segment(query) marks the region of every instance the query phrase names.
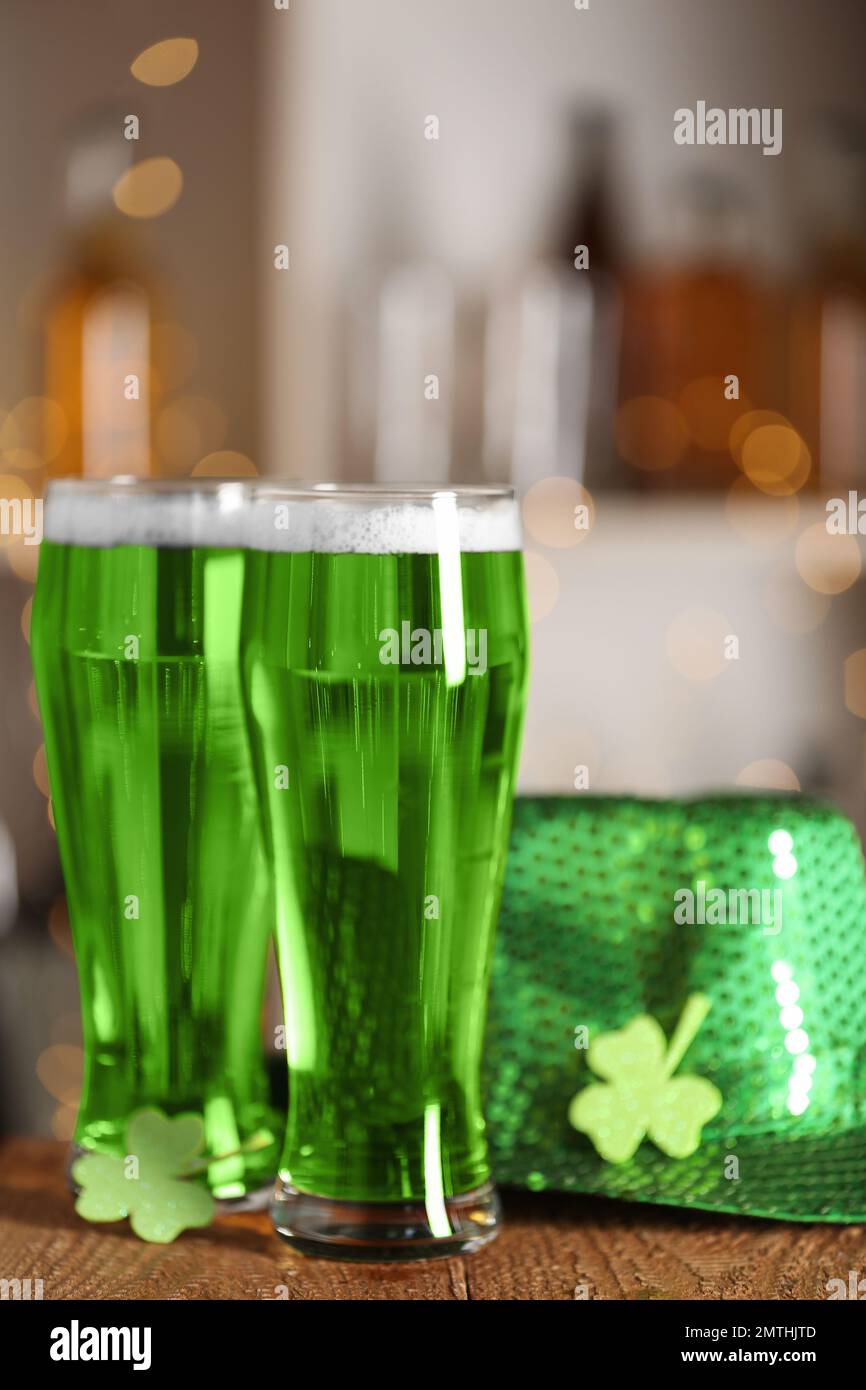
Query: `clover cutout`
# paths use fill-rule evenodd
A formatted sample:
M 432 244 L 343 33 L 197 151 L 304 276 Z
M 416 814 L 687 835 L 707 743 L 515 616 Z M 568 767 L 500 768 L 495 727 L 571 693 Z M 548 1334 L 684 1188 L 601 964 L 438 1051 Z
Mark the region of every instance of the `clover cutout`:
M 709 1011 L 712 1001 L 698 993 L 688 998 L 669 1045 L 658 1022 L 649 1015 L 639 1015 L 622 1029 L 603 1034 L 592 1042 L 587 1055 L 590 1068 L 607 1083 L 591 1083 L 571 1100 L 567 1116 L 572 1127 L 587 1135 L 602 1158 L 614 1164 L 630 1160 L 646 1136 L 667 1156 L 685 1159 L 700 1146 L 702 1127 L 720 1111 L 723 1097 L 715 1085 L 703 1077 L 688 1075 L 677 1077 L 673 1075 Z
M 72 1176 L 82 1189 L 74 1205 L 78 1215 L 91 1222 L 113 1222 L 129 1217 L 131 1227 L 138 1237 L 152 1243 L 171 1243 L 184 1229 L 206 1226 L 212 1221 L 216 1204 L 208 1191 L 196 1182 L 187 1180 L 195 1157 L 202 1149 L 205 1129 L 201 1118 L 193 1114 L 170 1119 L 156 1109 L 144 1109 L 131 1116 L 126 1129 L 127 1156 L 122 1157 L 93 1153 L 78 1158 L 72 1166 Z

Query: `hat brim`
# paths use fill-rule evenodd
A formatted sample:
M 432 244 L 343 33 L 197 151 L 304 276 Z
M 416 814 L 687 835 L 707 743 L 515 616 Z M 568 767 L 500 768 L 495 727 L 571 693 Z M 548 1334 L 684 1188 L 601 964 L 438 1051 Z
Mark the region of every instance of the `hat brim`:
M 507 1151 L 493 1143 L 493 1163 L 496 1180 L 504 1185 L 605 1196 L 622 1200 L 793 1221 L 853 1223 L 866 1221 L 866 1126 L 840 1134 L 750 1134 L 725 1142 L 707 1139 L 691 1157 L 672 1160 L 646 1141 L 630 1161 L 620 1164 L 607 1163 L 596 1154 L 587 1138 L 575 1132 L 573 1141 L 549 1149 L 540 1168 L 538 1149 L 516 1148 Z

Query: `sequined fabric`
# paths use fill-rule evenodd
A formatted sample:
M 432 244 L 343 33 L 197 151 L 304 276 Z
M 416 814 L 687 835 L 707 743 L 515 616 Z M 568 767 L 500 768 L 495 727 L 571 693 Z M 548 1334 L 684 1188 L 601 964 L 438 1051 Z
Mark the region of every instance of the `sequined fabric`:
M 517 801 L 493 975 L 486 1064 L 487 1108 L 495 1175 L 498 1182 L 782 1218 L 846 1221 L 866 1220 L 866 878 L 859 839 L 852 825 L 836 810 L 802 798 L 731 796 L 683 802 L 611 798 L 526 798 Z M 584 1038 L 620 1028 L 639 1014 L 652 1014 L 669 1036 L 688 997 L 698 991 L 710 996 L 712 1007 L 685 1056 L 682 1069 L 710 1079 L 723 1094 L 722 1109 L 704 1129 L 701 1145 L 690 1158 L 672 1160 L 646 1140 L 626 1164 L 607 1163 L 568 1121 L 569 1101 L 591 1080 Z M 721 914 L 719 888 L 734 921 L 712 922 Z M 701 918 L 693 924 L 677 924 L 676 911 Z

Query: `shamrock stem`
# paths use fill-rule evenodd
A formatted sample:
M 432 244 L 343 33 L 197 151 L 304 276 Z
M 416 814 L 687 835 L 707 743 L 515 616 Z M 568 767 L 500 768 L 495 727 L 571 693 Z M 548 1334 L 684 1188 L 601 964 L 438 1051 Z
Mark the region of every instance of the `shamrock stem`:
M 260 1132 L 252 1136 L 238 1148 L 232 1151 L 195 1160 L 185 1166 L 177 1176 L 182 1177 L 190 1177 L 206 1171 L 212 1164 L 228 1158 L 260 1151 L 271 1146 L 275 1141 L 272 1136 Z
M 669 1044 L 665 1059 L 665 1074 L 668 1078 L 675 1072 L 688 1048 L 698 1032 L 711 1007 L 711 1001 L 706 995 L 697 993 L 690 996 L 685 1005 Z

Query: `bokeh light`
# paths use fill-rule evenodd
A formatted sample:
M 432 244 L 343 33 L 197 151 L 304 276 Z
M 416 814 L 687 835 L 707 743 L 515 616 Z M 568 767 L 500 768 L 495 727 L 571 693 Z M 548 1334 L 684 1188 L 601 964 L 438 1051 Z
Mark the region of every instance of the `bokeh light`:
M 783 495 L 795 493 L 803 487 L 811 472 L 811 455 L 805 442 L 792 426 L 775 423 L 761 425 L 750 431 L 743 443 L 740 460 L 743 472 L 754 485 L 765 493 Z
M 791 421 L 779 412 L 770 410 L 748 410 L 738 417 L 731 428 L 728 443 L 729 450 L 738 467 L 743 468 L 742 455 L 745 444 L 751 434 L 758 429 L 774 425 L 791 429 Z
M 44 744 L 39 747 L 34 758 L 32 768 L 34 781 L 37 787 L 46 797 L 50 797 L 51 793 L 49 782 L 45 749 Z
M 192 476 L 203 477 L 253 477 L 258 475 L 256 467 L 252 460 L 242 453 L 227 450 L 214 452 L 199 461 L 192 469 Z
M 548 559 L 537 551 L 524 551 L 524 561 L 530 619 L 534 623 L 540 622 L 552 612 L 558 600 L 560 591 L 560 582 L 556 571 Z
M 199 45 L 193 37 L 175 37 L 158 42 L 141 51 L 130 65 L 130 71 L 136 79 L 146 85 L 160 87 L 176 84 L 185 78 L 195 67 L 199 54 Z
M 855 537 L 829 534 L 824 522 L 816 522 L 804 530 L 798 538 L 795 551 L 795 559 L 797 570 L 806 584 L 818 593 L 833 595 L 846 591 L 859 578 L 861 571 L 861 559 L 859 546 Z
M 36 1070 L 43 1087 L 56 1099 L 67 1105 L 73 1105 L 77 1103 L 80 1094 L 83 1071 L 83 1051 L 79 1045 L 62 1043 L 51 1045 L 42 1051 L 37 1060 Z
M 817 1065 L 816 1058 L 808 1052 L 809 1038 L 802 1026 L 805 1016 L 801 1007 L 795 1001 L 784 1002 L 780 1012 L 780 1022 L 786 1034 L 785 1041 L 786 1049 L 795 1058 L 789 1078 L 788 1110 L 794 1115 L 803 1114 L 809 1105 L 809 1095 L 814 1083 L 814 1075 Z M 799 991 L 793 980 L 793 970 L 788 978 L 799 998 Z
M 65 898 L 61 896 L 53 903 L 48 915 L 48 926 L 49 934 L 56 947 L 67 956 L 74 957 L 74 953 L 67 907 Z
M 794 1004 L 784 1007 L 780 1012 L 780 1021 L 783 1027 L 787 1032 L 797 1028 L 802 1024 L 804 1017 L 804 1013 L 799 1005 Z
M 67 1143 L 73 1140 L 77 1116 L 77 1104 L 59 1105 L 52 1114 L 51 1125 L 52 1133 L 57 1140 Z
M 792 768 L 781 760 L 770 758 L 764 758 L 752 761 L 738 773 L 735 780 L 737 785 L 765 790 L 790 791 L 801 791 L 800 782 Z
M 796 1004 L 800 996 L 800 989 L 793 977 L 793 971 L 787 978 L 779 982 L 775 992 L 776 1003 L 781 1007 L 789 1007 Z
M 183 177 L 181 169 L 173 159 L 163 156 L 146 159 L 134 165 L 119 178 L 113 189 L 113 199 L 118 209 L 127 216 L 138 219 L 155 218 L 167 212 L 177 203 L 183 189 Z
M 33 472 L 41 469 L 45 463 L 43 456 L 33 450 L 16 447 L 3 451 L 3 458 L 6 465 L 19 473 Z
M 809 1038 L 807 1033 L 802 1028 L 798 1028 L 786 1033 L 785 1040 L 785 1046 L 787 1051 L 793 1055 L 804 1054 L 809 1047 Z
M 551 476 L 536 483 L 527 492 L 523 501 L 523 519 L 527 531 L 535 541 L 552 548 L 568 548 L 578 544 L 586 537 L 594 522 L 595 505 L 589 491 L 575 480 L 564 476 Z
M 768 839 L 768 848 L 773 856 L 773 871 L 775 876 L 783 880 L 788 880 L 795 876 L 798 868 L 797 860 L 793 852 L 794 842 L 790 832 L 780 828 L 771 833 Z

